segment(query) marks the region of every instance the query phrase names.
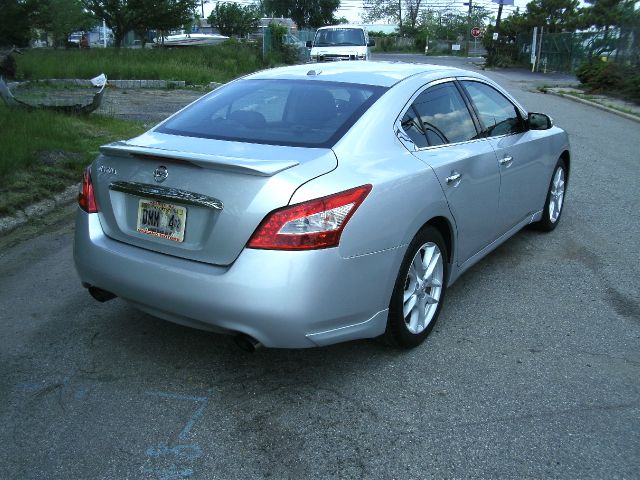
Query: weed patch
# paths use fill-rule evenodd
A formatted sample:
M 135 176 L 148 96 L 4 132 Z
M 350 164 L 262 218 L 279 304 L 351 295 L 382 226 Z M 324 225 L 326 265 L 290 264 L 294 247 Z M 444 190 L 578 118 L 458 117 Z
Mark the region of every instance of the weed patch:
M 10 109 L 0 103 L 0 143 L 3 147 L 3 153 L 0 157 L 0 216 L 11 214 L 17 210 L 60 191 L 80 179 L 82 170 L 97 154 L 100 145 L 119 139 L 130 138 L 143 132 L 146 128 L 141 124 L 97 115 L 81 116 L 73 116 L 47 111 L 28 111 L 17 109 Z
M 32 49 L 17 57 L 17 80 L 24 80 L 59 78 L 91 78 L 103 72 L 111 79 L 156 80 L 185 80 L 188 84 L 199 85 L 215 82 L 224 82 L 266 67 L 260 49 L 256 46 L 232 41 L 223 44 L 209 47 L 136 49 L 102 49 L 98 48 L 61 50 L 39 49 Z

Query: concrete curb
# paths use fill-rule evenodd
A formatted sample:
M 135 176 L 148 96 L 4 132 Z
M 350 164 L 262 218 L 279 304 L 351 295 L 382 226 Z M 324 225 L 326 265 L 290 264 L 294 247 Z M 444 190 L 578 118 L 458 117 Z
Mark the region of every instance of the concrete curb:
M 554 91 L 550 89 L 546 89 L 546 93 L 564 98 L 600 109 L 633 121 L 640 122 L 640 116 L 620 111 L 616 109 L 588 100 L 580 98 L 575 96 Z
M 55 195 L 51 198 L 43 200 L 35 204 L 29 206 L 15 215 L 0 218 L 0 234 L 5 234 L 27 223 L 32 218 L 41 216 L 46 214 L 61 206 L 70 204 L 77 199 L 80 184 L 68 186 L 63 192 Z

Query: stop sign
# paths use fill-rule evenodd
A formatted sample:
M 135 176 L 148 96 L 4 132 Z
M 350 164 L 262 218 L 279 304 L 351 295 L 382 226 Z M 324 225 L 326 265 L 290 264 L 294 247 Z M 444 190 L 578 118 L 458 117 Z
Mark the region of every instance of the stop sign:
M 471 29 L 471 33 L 474 38 L 480 37 L 481 35 L 481 31 L 480 27 L 475 27 Z

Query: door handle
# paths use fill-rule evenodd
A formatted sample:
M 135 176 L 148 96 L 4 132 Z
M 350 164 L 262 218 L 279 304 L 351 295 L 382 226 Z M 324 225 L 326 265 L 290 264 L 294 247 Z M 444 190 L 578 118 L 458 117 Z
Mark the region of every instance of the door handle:
M 499 160 L 499 164 L 502 165 L 504 165 L 508 167 L 512 162 L 513 161 L 513 157 L 511 156 L 506 156 Z
M 446 181 L 448 185 L 449 184 L 456 182 L 460 179 L 462 175 L 459 173 L 454 171 L 450 176 L 446 177 Z

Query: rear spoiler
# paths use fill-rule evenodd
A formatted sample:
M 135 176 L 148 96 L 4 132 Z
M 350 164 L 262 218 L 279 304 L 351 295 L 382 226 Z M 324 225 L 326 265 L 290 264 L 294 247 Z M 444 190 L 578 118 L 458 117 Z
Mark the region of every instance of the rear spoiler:
M 268 177 L 300 164 L 296 161 L 287 161 L 255 160 L 243 158 L 216 155 L 182 152 L 129 145 L 125 142 L 119 141 L 99 147 L 102 154 L 109 155 L 154 159 L 171 163 L 190 163 L 202 168 L 217 169 L 252 175 Z

